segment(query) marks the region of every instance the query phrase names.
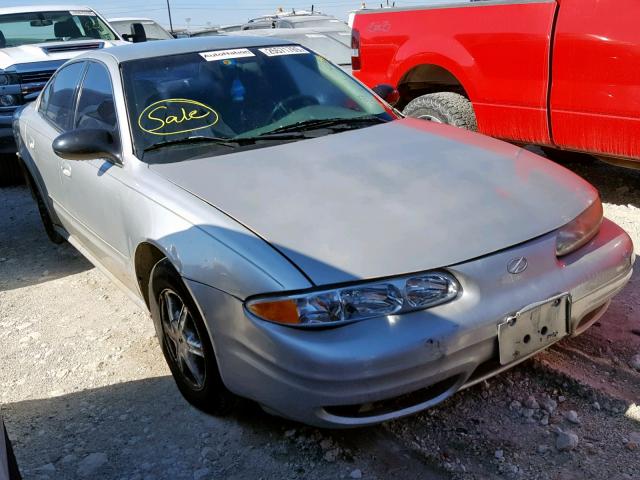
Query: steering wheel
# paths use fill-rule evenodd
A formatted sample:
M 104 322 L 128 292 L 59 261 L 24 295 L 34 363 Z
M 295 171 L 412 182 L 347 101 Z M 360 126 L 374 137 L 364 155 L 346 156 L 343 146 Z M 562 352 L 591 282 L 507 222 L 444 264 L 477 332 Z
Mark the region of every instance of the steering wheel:
M 269 116 L 268 122 L 270 123 L 283 117 L 294 111 L 307 106 L 318 105 L 319 101 L 314 96 L 302 94 L 295 94 L 277 103 L 272 110 Z

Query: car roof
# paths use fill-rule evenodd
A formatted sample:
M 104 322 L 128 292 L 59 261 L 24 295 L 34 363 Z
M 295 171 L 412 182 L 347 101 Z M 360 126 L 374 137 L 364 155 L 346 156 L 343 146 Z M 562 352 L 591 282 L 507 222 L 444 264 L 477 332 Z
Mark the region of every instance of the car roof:
M 56 11 L 69 11 L 67 10 L 93 11 L 94 10 L 85 5 L 28 5 L 26 6 L 4 7 L 0 8 L 0 15 L 4 14 L 27 13 L 39 12 Z
M 115 18 L 108 18 L 107 20 L 110 22 L 129 22 L 140 21 L 151 22 L 158 23 L 153 20 L 149 18 L 139 17 L 117 17 Z
M 75 58 L 97 58 L 112 57 L 119 63 L 140 59 L 181 54 L 211 50 L 229 49 L 281 45 L 294 43 L 283 39 L 263 37 L 254 37 L 227 35 L 223 36 L 215 36 L 179 39 L 164 42 L 142 42 L 113 47 L 106 49 L 94 50 L 81 55 Z

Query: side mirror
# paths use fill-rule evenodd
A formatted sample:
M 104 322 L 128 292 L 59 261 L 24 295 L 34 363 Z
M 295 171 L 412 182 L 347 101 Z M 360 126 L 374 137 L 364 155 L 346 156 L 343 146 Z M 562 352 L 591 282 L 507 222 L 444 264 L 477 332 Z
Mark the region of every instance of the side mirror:
M 144 26 L 140 23 L 131 23 L 131 30 L 132 34 L 130 36 L 132 43 L 147 42 L 147 37 L 145 29 L 144 31 Z
M 371 88 L 375 93 L 392 106 L 396 104 L 400 98 L 400 95 L 397 89 L 390 85 L 386 84 L 381 84 Z
M 85 129 L 76 129 L 61 134 L 53 141 L 52 146 L 54 152 L 63 159 L 79 161 L 84 160 L 93 160 L 99 158 L 104 158 L 116 164 L 122 164 L 121 160 L 120 145 L 111 132 L 105 129 L 91 128 Z

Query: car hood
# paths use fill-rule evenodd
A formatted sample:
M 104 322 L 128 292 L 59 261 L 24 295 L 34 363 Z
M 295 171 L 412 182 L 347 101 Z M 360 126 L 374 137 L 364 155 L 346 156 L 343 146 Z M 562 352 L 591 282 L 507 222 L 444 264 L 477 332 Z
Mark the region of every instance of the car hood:
M 128 43 L 123 41 L 109 41 L 97 39 L 87 39 L 76 41 L 50 42 L 37 44 L 25 45 L 0 49 L 0 69 L 5 69 L 13 65 L 53 60 L 60 60 L 65 61 L 87 51 L 99 48 L 105 48 Z
M 598 197 L 593 187 L 566 169 L 523 149 L 490 138 L 451 127 L 413 119 L 404 119 L 385 124 L 272 147 L 179 162 L 149 165 L 152 170 L 234 218 L 262 237 L 297 265 L 317 285 L 388 276 L 443 267 L 488 254 L 518 244 L 554 230 L 576 217 Z

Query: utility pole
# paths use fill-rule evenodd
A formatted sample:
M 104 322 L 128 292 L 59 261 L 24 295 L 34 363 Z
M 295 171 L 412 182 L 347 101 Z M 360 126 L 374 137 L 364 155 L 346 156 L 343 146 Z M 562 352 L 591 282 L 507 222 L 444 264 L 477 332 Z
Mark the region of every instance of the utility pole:
M 170 33 L 173 34 L 173 30 L 172 19 L 171 13 L 169 0 L 167 0 L 167 7 L 169 20 L 170 28 Z

